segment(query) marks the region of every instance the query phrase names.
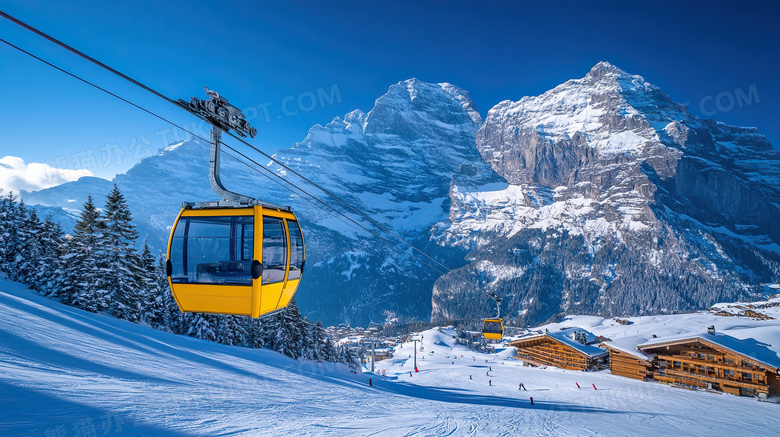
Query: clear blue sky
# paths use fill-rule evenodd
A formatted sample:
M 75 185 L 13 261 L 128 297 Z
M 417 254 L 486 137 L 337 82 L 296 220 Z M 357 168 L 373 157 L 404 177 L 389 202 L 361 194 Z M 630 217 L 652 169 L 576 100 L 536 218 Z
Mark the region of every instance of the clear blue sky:
M 413 77 L 430 82 L 450 82 L 468 90 L 483 116 L 497 102 L 541 93 L 569 79 L 583 76 L 597 61 L 606 60 L 661 87 L 675 101 L 688 102 L 691 112 L 731 124 L 757 126 L 777 148 L 780 143 L 780 87 L 777 80 L 780 64 L 780 14 L 772 2 L 612 2 L 429 2 L 423 1 L 359 2 L 73 1 L 5 0 L 0 9 L 64 41 L 173 98 L 204 97 L 202 85 L 215 89 L 239 107 L 256 106 L 259 116 L 252 121 L 261 133 L 251 142 L 270 152 L 302 140 L 312 124 L 323 124 L 354 109 L 369 110 L 391 84 Z M 72 168 L 90 165 L 97 175 L 108 178 L 129 168 L 134 162 L 176 139 L 165 123 L 78 82 L 6 46 L 0 45 L 2 95 L 0 156 L 15 155 L 28 163 L 41 162 Z M 195 119 L 4 20 L 0 20 L 0 35 L 11 42 L 168 117 L 179 123 L 191 123 Z M 739 94 L 751 96 L 750 104 L 737 105 Z M 312 103 L 318 94 L 328 98 Z

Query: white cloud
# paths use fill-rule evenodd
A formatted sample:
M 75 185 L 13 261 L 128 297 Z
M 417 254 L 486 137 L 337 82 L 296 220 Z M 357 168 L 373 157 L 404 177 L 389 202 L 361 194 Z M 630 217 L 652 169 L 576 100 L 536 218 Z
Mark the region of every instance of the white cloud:
M 44 163 L 32 163 L 26 164 L 22 158 L 11 156 L 6 156 L 0 159 L 0 187 L 4 192 L 8 192 L 12 191 L 16 193 L 21 190 L 32 191 L 38 190 L 62 184 L 66 182 L 74 181 L 83 176 L 93 176 L 92 172 L 85 169 L 81 170 L 59 169 Z

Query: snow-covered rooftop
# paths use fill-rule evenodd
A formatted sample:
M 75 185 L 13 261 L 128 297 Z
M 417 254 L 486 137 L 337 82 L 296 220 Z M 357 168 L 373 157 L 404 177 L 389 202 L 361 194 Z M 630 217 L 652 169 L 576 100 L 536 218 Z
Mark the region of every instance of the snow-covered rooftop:
M 522 341 L 539 338 L 547 336 L 576 350 L 586 355 L 590 358 L 596 358 L 608 354 L 607 350 L 591 345 L 599 342 L 598 338 L 590 332 L 581 328 L 571 327 L 573 328 L 566 328 L 553 332 L 548 332 L 519 339 L 518 341 Z M 577 340 L 577 333 L 584 334 L 585 344 Z
M 776 369 L 780 368 L 780 356 L 774 351 L 768 348 L 773 345 L 760 342 L 753 338 L 739 339 L 721 332 L 716 332 L 712 333 L 706 332 L 689 335 L 680 335 L 655 339 L 653 341 L 637 345 L 637 349 L 649 349 L 657 345 L 672 343 L 680 343 L 700 340 L 714 344 L 732 351 L 746 356 L 766 365 Z
M 652 354 L 646 353 L 637 349 L 637 344 L 645 343 L 650 340 L 649 335 L 636 335 L 638 336 L 619 337 L 604 343 L 605 346 L 636 356 L 638 358 L 648 361 L 652 360 Z

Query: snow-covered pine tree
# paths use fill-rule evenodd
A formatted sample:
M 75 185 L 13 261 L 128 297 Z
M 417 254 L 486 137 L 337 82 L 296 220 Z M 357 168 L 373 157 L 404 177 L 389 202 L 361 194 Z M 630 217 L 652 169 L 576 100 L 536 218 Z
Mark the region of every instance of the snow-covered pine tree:
M 293 298 L 285 309 L 279 313 L 280 319 L 280 323 L 277 332 L 277 346 L 276 350 L 292 358 L 297 359 L 302 356 L 304 351 L 301 348 L 302 343 L 301 338 L 306 332 L 302 332 L 303 322 L 302 318 L 294 298 Z
M 132 215 L 124 197 L 115 183 L 113 189 L 107 196 L 103 218 L 105 225 L 105 275 L 106 285 L 111 303 L 111 312 L 118 317 L 135 322 L 140 319 L 141 290 L 140 267 L 141 262 L 134 247 L 138 234 L 132 222 Z
M 74 226 L 74 233 L 70 238 L 66 238 L 64 253 L 57 274 L 61 279 L 58 294 L 62 299 L 64 303 L 76 306 L 92 312 L 104 311 L 109 308 L 109 301 L 103 278 L 104 271 L 101 267 L 102 259 L 104 255 L 103 244 L 104 238 L 103 233 L 104 227 L 99 210 L 94 206 L 93 197 L 89 195 L 79 219 Z
M 338 348 L 338 357 L 337 361 L 343 363 L 347 364 L 350 368 L 355 369 L 359 369 L 360 365 L 359 357 L 350 349 L 348 345 L 343 345 Z
M 246 334 L 246 347 L 255 348 L 260 348 L 265 347 L 264 329 L 263 327 L 264 321 L 261 319 L 245 318 L 244 322 Z
M 298 358 L 297 347 L 296 325 L 292 321 L 286 310 L 284 310 L 276 314 L 264 318 L 262 326 L 263 332 L 263 342 L 266 348 L 279 352 L 292 358 Z
M 41 255 L 35 268 L 34 275 L 35 279 L 33 288 L 40 293 L 47 295 L 51 294 L 55 290 L 56 284 L 56 271 L 59 265 L 63 242 L 63 234 L 60 225 L 52 220 L 51 216 L 47 216 L 41 225 L 41 229 L 39 234 L 39 242 L 41 249 Z
M 26 207 L 24 202 L 20 202 L 18 210 L 19 212 L 19 227 L 17 231 L 18 245 L 18 253 L 14 264 L 16 280 L 29 286 L 35 290 L 35 273 L 39 262 L 42 257 L 42 248 L 40 242 L 40 235 L 42 224 L 35 209 Z
M 327 336 L 325 338 L 326 347 L 325 345 L 325 356 L 324 361 L 335 362 L 337 361 L 337 355 L 338 355 L 335 343 Z
M 318 361 L 317 347 L 315 337 L 315 326 L 308 319 L 301 317 L 298 329 L 299 333 L 298 342 L 299 357 L 306 360 L 314 361 Z
M 5 196 L 0 197 L 0 272 L 4 272 L 3 267 L 3 261 L 6 257 L 7 249 L 6 245 L 7 243 L 7 238 L 6 238 L 8 214 L 7 211 L 7 202 Z M 1 195 L 4 189 L 0 188 L 0 193 Z
M 139 263 L 138 268 L 139 301 L 140 319 L 150 326 L 156 327 L 162 324 L 164 309 L 162 303 L 162 293 L 158 292 L 158 283 L 157 278 L 159 274 L 157 261 L 151 250 L 145 238 L 142 250 L 138 259 Z
M 196 313 L 191 315 L 189 326 L 186 335 L 197 338 L 210 341 L 216 341 L 217 335 L 215 328 L 216 322 L 214 315 L 208 314 Z
M 246 335 L 245 326 L 240 316 L 223 315 L 218 316 L 217 337 L 216 341 L 221 344 L 230 345 L 244 345 L 246 342 Z
M 2 237 L 2 257 L 0 257 L 0 269 L 4 272 L 12 279 L 16 279 L 16 272 L 15 265 L 19 247 L 18 235 L 18 231 L 21 225 L 20 215 L 16 201 L 17 197 L 13 195 L 13 192 L 9 192 L 8 195 L 3 197 L 0 206 L 0 237 Z
M 331 339 L 326 334 L 321 322 L 318 320 L 313 326 L 313 338 L 315 346 L 315 351 L 314 358 L 318 361 L 337 361 L 337 353 Z
M 7 203 L 5 197 L 1 197 L 0 200 L 0 272 L 4 273 L 4 260 L 6 259 L 7 249 L 7 220 L 8 222 Z M 0 192 L 2 192 L 1 188 Z

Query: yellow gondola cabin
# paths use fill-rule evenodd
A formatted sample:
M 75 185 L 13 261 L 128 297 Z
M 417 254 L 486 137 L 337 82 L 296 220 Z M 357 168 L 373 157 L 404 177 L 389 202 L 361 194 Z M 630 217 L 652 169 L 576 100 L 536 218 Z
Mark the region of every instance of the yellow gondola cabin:
M 182 311 L 242 315 L 257 317 L 270 314 L 286 307 L 297 289 L 302 273 L 304 261 L 304 245 L 301 231 L 293 212 L 259 206 L 239 208 L 200 207 L 187 203 L 179 215 L 171 233 L 168 250 L 168 278 L 175 300 Z

